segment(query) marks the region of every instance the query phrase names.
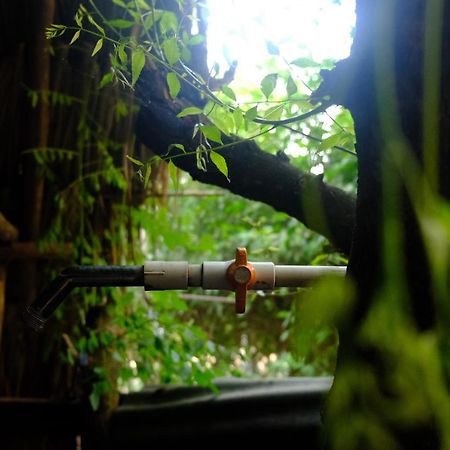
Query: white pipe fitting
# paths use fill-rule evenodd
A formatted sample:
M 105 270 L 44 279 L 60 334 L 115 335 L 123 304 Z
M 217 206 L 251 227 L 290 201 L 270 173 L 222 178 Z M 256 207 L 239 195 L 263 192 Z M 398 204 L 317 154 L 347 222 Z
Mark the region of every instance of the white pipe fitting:
M 188 283 L 189 279 L 188 262 L 184 261 L 176 261 L 172 262 L 164 261 L 150 261 L 144 263 L 144 286 L 145 290 L 164 290 L 187 289 L 189 285 Z
M 223 262 L 203 262 L 203 270 L 202 287 L 205 289 L 233 290 L 234 288 L 227 278 L 226 274 L 228 267 L 235 261 L 227 261 Z M 256 282 L 251 289 L 256 290 L 272 290 L 275 286 L 275 265 L 270 262 L 259 262 L 251 263 L 255 269 L 256 275 Z

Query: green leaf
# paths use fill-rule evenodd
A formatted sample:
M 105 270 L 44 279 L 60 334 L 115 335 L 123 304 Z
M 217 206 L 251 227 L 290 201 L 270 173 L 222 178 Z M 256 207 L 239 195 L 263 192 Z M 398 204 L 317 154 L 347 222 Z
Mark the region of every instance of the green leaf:
M 169 88 L 169 93 L 172 98 L 175 98 L 178 94 L 180 92 L 181 86 L 178 76 L 173 72 L 169 72 L 166 77 L 168 86 Z
M 50 39 L 61 36 L 65 32 L 66 28 L 67 27 L 56 25 L 50 25 L 52 26 L 46 28 L 45 35 L 46 35 L 46 39 Z
M 173 163 L 171 159 L 168 163 L 169 175 L 172 182 L 175 188 L 175 190 L 178 190 L 179 185 L 178 170 L 174 163 Z
M 258 113 L 257 110 L 257 106 L 255 106 L 246 111 L 246 112 L 244 116 L 246 120 L 251 121 L 252 121 L 256 118 Z
M 206 172 L 206 161 L 204 155 L 207 151 L 204 145 L 200 144 L 195 150 L 196 154 L 196 165 L 198 169 L 203 171 Z
M 105 73 L 101 80 L 99 86 L 100 90 L 102 88 L 111 82 L 113 78 L 113 73 L 111 72 Z
M 149 11 L 151 9 L 147 2 L 144 0 L 136 0 L 136 2 L 138 6 L 140 9 Z
M 115 19 L 111 20 L 105 21 L 107 22 L 105 23 L 115 28 L 122 29 L 130 28 L 130 27 L 134 25 L 135 22 L 129 20 L 121 19 Z
M 192 54 L 188 47 L 184 46 L 183 47 L 181 50 L 181 60 L 186 63 L 189 63 L 190 59 L 191 61 Z
M 128 112 L 128 108 L 126 103 L 123 100 L 119 99 L 118 99 L 115 106 L 115 112 L 117 119 L 127 116 Z
M 204 42 L 205 40 L 205 36 L 201 34 L 198 34 L 193 36 L 187 41 L 187 45 L 192 46 L 198 45 Z
M 211 102 L 209 102 L 205 107 L 205 111 L 209 111 L 207 115 L 210 120 L 220 129 L 222 133 L 228 135 L 234 131 L 235 126 L 235 122 L 232 114 L 228 108 L 219 106 Z
M 301 68 L 315 67 L 319 67 L 321 65 L 317 63 L 310 58 L 304 57 L 299 57 L 291 62 L 290 64 L 294 65 Z
M 80 28 L 82 28 L 82 21 L 84 14 L 82 8 L 80 7 L 77 12 L 75 16 L 75 21 Z
M 96 22 L 92 16 L 88 14 L 87 17 L 90 23 L 104 36 L 105 36 L 105 32 L 103 28 Z
M 30 90 L 29 92 L 28 90 L 28 96 L 30 96 L 31 100 L 31 104 L 34 109 L 37 105 L 39 100 L 39 96 L 38 92 Z
M 170 144 L 168 147 L 167 154 L 169 154 L 172 148 L 176 148 L 180 150 L 184 153 L 186 153 L 186 152 L 185 148 L 183 144 L 176 143 L 174 144 Z
M 244 116 L 241 109 L 240 108 L 236 108 L 233 112 L 233 116 L 235 124 L 236 130 L 236 131 L 240 129 L 242 125 L 244 120 Z
M 126 43 L 122 42 L 118 45 L 117 50 L 117 52 L 119 59 L 122 64 L 127 64 L 128 58 L 127 54 L 125 50 L 125 44 Z
M 278 74 L 274 73 L 272 74 L 266 75 L 261 82 L 261 90 L 267 99 L 269 98 L 274 89 L 275 89 L 278 78 Z
M 276 105 L 274 106 L 269 108 L 265 111 L 264 116 L 265 119 L 275 121 L 280 120 L 284 107 L 284 105 Z
M 97 411 L 99 407 L 100 403 L 100 395 L 97 390 L 94 389 L 92 393 L 90 394 L 89 399 L 91 406 L 94 411 Z
M 134 86 L 138 79 L 144 67 L 145 63 L 145 54 L 142 48 L 138 47 L 133 51 L 132 56 L 131 66 L 132 76 L 132 86 Z
M 202 110 L 200 108 L 196 107 L 188 107 L 184 109 L 179 113 L 178 112 L 177 117 L 180 118 L 191 115 L 201 114 L 202 112 Z
M 156 10 L 152 10 L 152 12 L 147 14 L 146 15 L 144 22 L 144 26 L 145 30 L 149 30 L 155 23 L 156 22 L 160 20 L 163 15 L 163 11 L 155 9 Z
M 128 8 L 127 7 L 123 0 L 112 0 L 113 3 L 124 8 Z
M 171 38 L 167 39 L 163 42 L 162 47 L 164 54 L 169 64 L 172 65 L 176 63 L 180 58 L 181 55 L 180 52 L 176 38 Z
M 143 162 L 136 159 L 128 155 L 126 155 L 126 158 L 134 164 L 138 166 L 144 166 L 144 163 Z
M 295 94 L 298 90 L 297 86 L 295 82 L 291 76 L 289 76 L 286 82 L 286 88 L 287 96 L 289 97 Z
M 228 179 L 228 168 L 227 163 L 224 157 L 218 153 L 211 150 L 210 153 L 210 157 L 212 162 L 223 175 Z
M 221 133 L 219 129 L 214 125 L 201 125 L 200 128 L 202 133 L 205 137 L 207 139 L 217 143 L 222 144 Z
M 226 96 L 235 101 L 236 101 L 236 96 L 234 92 L 229 86 L 225 85 L 224 84 L 221 88 L 221 90 Z
M 147 163 L 145 166 L 144 183 L 144 188 L 146 188 L 147 187 L 149 182 L 152 169 L 150 163 Z
M 69 44 L 70 45 L 71 45 L 75 42 L 77 41 L 80 36 L 80 30 L 79 30 L 75 32 Z
M 99 52 L 103 45 L 104 38 L 100 38 L 97 42 L 95 46 L 91 55 L 92 56 Z
M 339 134 L 332 135 L 322 141 L 319 146 L 319 150 L 326 150 L 333 147 L 341 144 L 343 138 L 345 138 L 342 133 L 337 133 Z
M 161 33 L 164 34 L 168 32 L 169 31 L 177 32 L 178 26 L 178 20 L 176 16 L 173 12 L 168 11 L 164 11 L 162 14 L 159 25 Z
M 314 107 L 309 100 L 294 100 L 290 102 L 292 104 L 290 105 L 295 105 L 301 110 L 305 110 L 307 111 L 314 108 Z

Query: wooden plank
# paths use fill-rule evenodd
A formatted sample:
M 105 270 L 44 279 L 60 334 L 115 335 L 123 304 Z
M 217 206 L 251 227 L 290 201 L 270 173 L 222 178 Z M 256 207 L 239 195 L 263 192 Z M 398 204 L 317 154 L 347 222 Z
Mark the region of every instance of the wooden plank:
M 12 225 L 4 216 L 0 211 L 0 241 L 3 242 L 10 242 L 15 241 L 18 237 L 19 234 L 17 228 Z
M 70 261 L 73 252 L 73 246 L 69 243 L 64 244 L 61 246 L 49 247 L 45 249 L 39 249 L 35 242 L 13 242 L 11 244 L 0 246 L 0 263 L 6 263 L 14 261 L 52 260 Z

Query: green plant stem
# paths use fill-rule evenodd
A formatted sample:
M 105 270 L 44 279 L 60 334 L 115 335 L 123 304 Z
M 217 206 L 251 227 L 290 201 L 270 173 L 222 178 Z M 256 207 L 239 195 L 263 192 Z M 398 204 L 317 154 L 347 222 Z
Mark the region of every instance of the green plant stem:
M 299 134 L 307 138 L 308 139 L 313 140 L 317 142 L 323 142 L 323 139 L 319 138 L 295 129 L 286 125 L 282 127 L 294 133 Z M 357 153 L 344 147 L 340 146 L 333 146 L 332 148 L 342 151 L 353 156 L 357 157 Z
M 221 150 L 242 144 L 253 140 L 275 129 L 275 125 L 273 127 L 258 133 L 250 137 L 225 144 L 213 147 L 208 150 L 216 151 Z M 165 161 L 169 161 L 176 158 L 183 156 L 192 156 L 196 154 L 196 151 L 189 152 L 184 152 L 176 155 L 170 156 L 163 156 L 158 158 Z

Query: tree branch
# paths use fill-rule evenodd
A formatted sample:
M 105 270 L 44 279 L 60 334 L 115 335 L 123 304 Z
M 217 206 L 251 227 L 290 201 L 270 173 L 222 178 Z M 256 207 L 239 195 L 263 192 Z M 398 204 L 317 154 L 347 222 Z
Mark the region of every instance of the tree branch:
M 263 151 L 252 141 L 242 141 L 235 137 L 223 136 L 223 142 L 227 147 L 216 151 L 226 159 L 229 173 L 229 180 L 209 161 L 205 171 L 198 170 L 195 152 L 198 142 L 192 138 L 194 127 L 199 118 L 191 116 L 177 119 L 176 114 L 185 106 L 179 101 L 172 101 L 153 95 L 155 91 L 153 83 L 149 83 L 147 76 L 141 78 L 138 94 L 143 103 L 136 127 L 136 132 L 140 140 L 159 156 L 170 158 L 176 166 L 190 174 L 194 180 L 211 185 L 219 186 L 245 198 L 262 202 L 299 220 L 309 228 L 326 237 L 343 252 L 348 254 L 350 247 L 355 205 L 354 197 L 340 189 L 324 183 L 322 177 L 303 172 L 284 159 Z M 184 145 L 186 154 L 177 148 L 172 148 L 168 154 L 168 147 L 175 143 Z

